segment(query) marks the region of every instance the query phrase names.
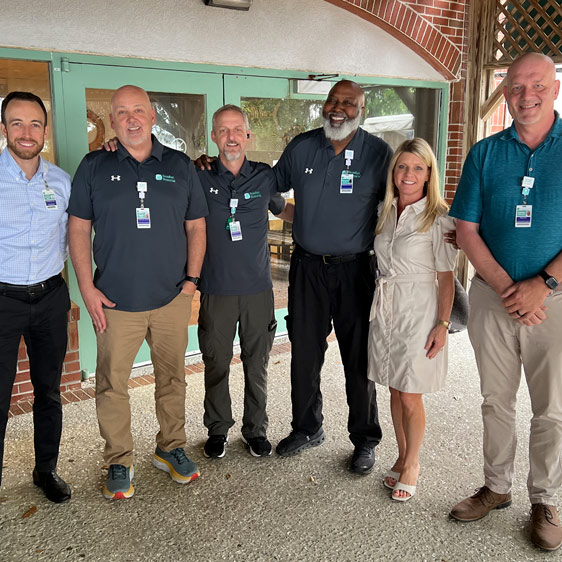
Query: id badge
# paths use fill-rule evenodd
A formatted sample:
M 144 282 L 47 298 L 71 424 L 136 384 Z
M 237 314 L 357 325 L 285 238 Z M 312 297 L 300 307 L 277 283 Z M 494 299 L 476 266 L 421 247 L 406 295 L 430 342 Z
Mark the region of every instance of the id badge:
M 230 228 L 229 228 L 232 242 L 233 241 L 237 241 L 242 240 L 242 234 L 240 225 L 240 221 L 235 221 L 235 220 L 231 222 L 230 223 Z
M 147 229 L 151 228 L 150 215 L 149 208 L 136 208 L 136 216 L 137 228 L 142 229 Z
M 56 200 L 55 193 L 52 189 L 46 189 L 42 191 L 42 192 L 46 209 L 50 209 L 54 210 L 58 209 L 58 205 Z
M 516 205 L 515 226 L 517 228 L 527 228 L 531 227 L 532 217 L 532 205 Z
M 343 170 L 341 174 L 340 187 L 340 193 L 345 194 L 351 194 L 353 191 L 353 173 L 348 171 Z

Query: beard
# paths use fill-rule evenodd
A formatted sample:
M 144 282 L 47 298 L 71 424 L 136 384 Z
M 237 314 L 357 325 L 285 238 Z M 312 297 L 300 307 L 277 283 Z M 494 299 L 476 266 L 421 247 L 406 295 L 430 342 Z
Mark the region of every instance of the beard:
M 236 152 L 229 152 L 225 151 L 223 152 L 224 158 L 228 161 L 234 161 L 240 159 L 242 155 L 242 150 L 240 150 Z
M 329 140 L 338 141 L 343 141 L 354 133 L 358 128 L 361 122 L 362 116 L 360 112 L 355 119 L 350 120 L 348 117 L 339 127 L 332 126 L 329 117 L 323 117 L 323 127 L 325 135 Z
M 30 160 L 36 157 L 42 150 L 44 146 L 44 141 L 39 143 L 30 139 L 29 138 L 29 142 L 33 142 L 36 144 L 29 148 L 24 148 L 17 144 L 18 139 L 13 139 L 8 136 L 7 141 L 7 145 L 11 152 L 19 158 L 23 160 Z

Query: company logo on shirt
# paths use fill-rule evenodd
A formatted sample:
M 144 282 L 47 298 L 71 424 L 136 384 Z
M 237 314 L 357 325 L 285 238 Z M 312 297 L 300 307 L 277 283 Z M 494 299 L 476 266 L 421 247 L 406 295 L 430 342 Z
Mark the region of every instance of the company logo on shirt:
M 111 175 L 111 181 L 120 181 L 120 175 Z
M 158 181 L 173 182 L 175 183 L 176 181 L 174 176 L 170 175 L 161 174 L 157 174 L 156 173 L 155 178 Z
M 262 195 L 259 191 L 254 191 L 256 192 L 249 192 L 244 194 L 244 198 L 248 200 L 249 199 L 259 198 L 263 196 Z
M 218 194 L 219 192 L 219 190 L 217 189 L 213 189 L 215 188 L 210 187 L 209 192 L 212 194 Z
M 305 168 L 305 169 L 304 173 L 307 174 L 312 174 L 313 172 L 313 168 Z

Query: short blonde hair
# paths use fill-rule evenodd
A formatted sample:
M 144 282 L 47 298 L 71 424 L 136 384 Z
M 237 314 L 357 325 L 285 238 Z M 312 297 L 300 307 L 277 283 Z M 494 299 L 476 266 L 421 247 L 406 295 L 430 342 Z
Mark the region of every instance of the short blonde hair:
M 402 143 L 396 150 L 390 163 L 387 178 L 386 191 L 382 209 L 376 227 L 376 235 L 381 232 L 385 223 L 389 218 L 394 199 L 400 194 L 394 184 L 393 175 L 395 166 L 398 159 L 403 153 L 410 153 L 416 156 L 425 163 L 429 170 L 430 174 L 429 180 L 426 182 L 424 191 L 427 198 L 427 204 L 420 218 L 418 232 L 426 232 L 433 224 L 437 216 L 445 215 L 449 209 L 441 194 L 438 168 L 435 156 L 429 144 L 422 138 L 416 137 Z

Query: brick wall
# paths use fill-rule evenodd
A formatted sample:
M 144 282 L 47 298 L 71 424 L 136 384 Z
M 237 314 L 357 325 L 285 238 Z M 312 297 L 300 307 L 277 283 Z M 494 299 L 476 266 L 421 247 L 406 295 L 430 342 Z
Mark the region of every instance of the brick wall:
M 449 118 L 447 137 L 447 147 L 446 166 L 444 182 L 446 198 L 451 202 L 461 174 L 463 155 L 463 141 L 465 106 L 465 88 L 467 67 L 469 0 L 325 0 L 349 11 L 377 25 L 409 47 L 442 74 L 444 78 L 450 81 Z
M 80 388 L 81 384 L 81 376 L 79 354 L 78 322 L 80 315 L 80 309 L 76 304 L 72 303 L 71 309 L 68 314 L 69 321 L 68 328 L 68 344 L 61 379 L 61 392 Z M 30 379 L 29 362 L 23 337 L 20 342 L 18 357 L 17 371 L 11 399 L 11 404 L 24 400 L 29 400 L 33 395 L 33 388 Z

